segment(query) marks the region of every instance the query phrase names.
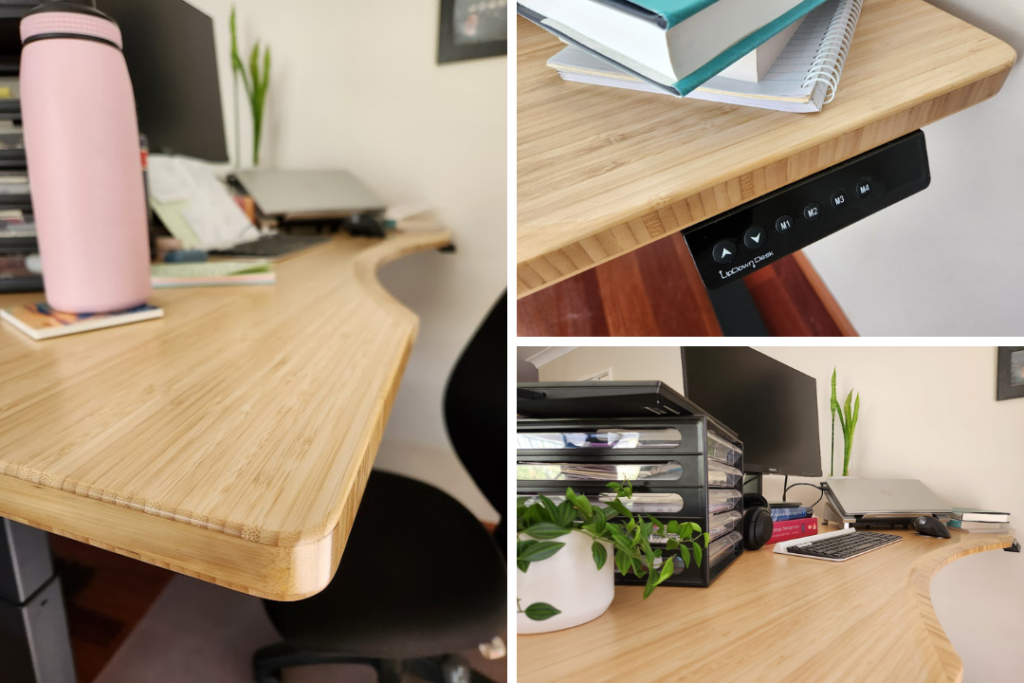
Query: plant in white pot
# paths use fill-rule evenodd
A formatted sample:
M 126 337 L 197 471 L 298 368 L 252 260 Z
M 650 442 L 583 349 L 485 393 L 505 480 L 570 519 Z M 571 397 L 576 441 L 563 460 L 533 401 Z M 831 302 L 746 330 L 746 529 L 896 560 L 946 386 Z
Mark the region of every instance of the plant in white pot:
M 672 521 L 665 524 L 650 516 L 633 515 L 620 500 L 632 496 L 631 484 L 610 483 L 617 495 L 603 507 L 594 506 L 587 498 L 567 488 L 563 501 L 556 503 L 544 495 L 517 498 L 517 632 L 521 634 L 548 632 L 572 627 L 597 618 L 607 610 L 614 596 L 614 566 L 624 575 L 631 573 L 646 580 L 644 599 L 673 574 L 674 563 L 680 561 L 688 568 L 692 557 L 699 567 L 709 538 L 696 523 Z M 664 550 L 651 548 L 651 536 L 667 538 Z M 662 553 L 676 551 L 680 554 L 671 561 L 661 561 Z

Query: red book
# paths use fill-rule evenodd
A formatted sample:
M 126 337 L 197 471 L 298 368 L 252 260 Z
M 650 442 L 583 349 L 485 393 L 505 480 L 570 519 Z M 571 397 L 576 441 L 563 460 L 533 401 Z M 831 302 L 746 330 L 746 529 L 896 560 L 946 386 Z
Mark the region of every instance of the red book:
M 809 536 L 817 535 L 818 531 L 818 521 L 816 517 L 810 517 L 808 518 L 773 522 L 773 532 L 768 544 Z

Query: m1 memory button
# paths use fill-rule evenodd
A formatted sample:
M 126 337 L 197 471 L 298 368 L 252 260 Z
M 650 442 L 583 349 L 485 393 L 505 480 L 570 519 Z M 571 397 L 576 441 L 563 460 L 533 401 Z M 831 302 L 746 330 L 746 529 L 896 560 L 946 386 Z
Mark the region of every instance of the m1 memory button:
M 831 196 L 830 201 L 831 205 L 836 209 L 840 209 L 844 208 L 847 200 L 846 193 L 841 190 L 836 192 Z
M 856 183 L 856 193 L 859 198 L 863 198 L 872 192 L 872 184 L 870 178 L 863 178 Z
M 729 240 L 720 240 L 713 248 L 712 256 L 715 261 L 720 264 L 726 264 L 732 261 L 735 257 L 737 249 L 734 243 Z
M 767 240 L 767 232 L 761 227 L 754 226 L 750 228 L 745 232 L 743 240 L 746 247 L 753 250 L 759 250 L 763 248 Z
M 791 217 L 787 215 L 783 215 L 776 220 L 775 225 L 776 232 L 780 234 L 786 234 L 792 229 L 793 225 Z
M 805 220 L 810 221 L 814 221 L 818 219 L 820 215 L 820 205 L 813 202 L 805 206 L 803 213 Z

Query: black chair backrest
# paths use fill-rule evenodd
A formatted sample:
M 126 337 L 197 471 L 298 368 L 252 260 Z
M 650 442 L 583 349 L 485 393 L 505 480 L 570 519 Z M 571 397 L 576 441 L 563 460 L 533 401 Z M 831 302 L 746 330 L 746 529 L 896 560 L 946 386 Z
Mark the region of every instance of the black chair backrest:
M 450 376 L 445 395 L 444 409 L 449 437 L 458 456 L 477 485 L 491 504 L 503 515 L 506 506 L 507 446 L 506 428 L 507 420 L 507 294 L 505 292 L 494 306 L 463 352 Z

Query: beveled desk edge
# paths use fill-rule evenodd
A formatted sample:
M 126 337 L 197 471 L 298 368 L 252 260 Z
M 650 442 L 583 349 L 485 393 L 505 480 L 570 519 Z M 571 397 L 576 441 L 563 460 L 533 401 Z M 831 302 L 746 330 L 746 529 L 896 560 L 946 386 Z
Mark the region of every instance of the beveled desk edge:
M 366 428 L 361 439 L 362 462 L 344 482 L 337 507 L 315 538 L 300 538 L 295 545 L 267 544 L 249 540 L 203 525 L 199 520 L 171 518 L 165 515 L 19 479 L 9 475 L 0 475 L 0 516 L 62 536 L 237 591 L 272 600 L 293 601 L 314 595 L 328 585 L 337 568 L 349 534 L 410 352 L 418 332 L 418 318 L 391 295 L 375 277 L 379 267 L 410 254 L 442 248 L 451 244 L 451 233 L 444 230 L 397 232 L 359 254 L 353 265 L 362 295 L 375 299 L 377 303 L 413 320 L 386 395 L 375 408 L 375 419 Z M 178 539 L 185 532 L 193 548 L 198 543 L 203 551 L 182 561 Z M 104 541 L 97 540 L 90 531 L 102 526 Z

